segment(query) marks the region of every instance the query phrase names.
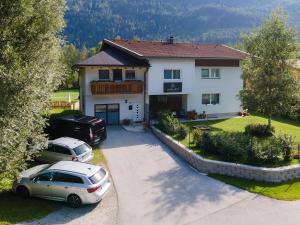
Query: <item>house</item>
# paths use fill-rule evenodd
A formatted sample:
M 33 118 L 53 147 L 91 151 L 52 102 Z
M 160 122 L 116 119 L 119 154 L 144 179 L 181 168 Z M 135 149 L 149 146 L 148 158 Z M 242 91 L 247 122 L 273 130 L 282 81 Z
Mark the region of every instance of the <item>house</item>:
M 216 44 L 205 44 L 177 43 L 172 36 L 166 41 L 157 42 L 151 41 L 123 40 L 103 40 L 101 51 L 97 54 L 73 66 L 79 70 L 80 98 L 81 110 L 83 114 L 93 116 L 105 118 L 108 124 L 117 124 L 124 119 L 129 119 L 135 121 L 147 121 L 160 110 L 170 110 L 182 116 L 185 112 L 194 110 L 199 113 L 214 114 L 235 114 L 241 111 L 241 103 L 237 95 L 243 87 L 242 73 L 240 63 L 246 56 L 246 53 L 224 45 Z

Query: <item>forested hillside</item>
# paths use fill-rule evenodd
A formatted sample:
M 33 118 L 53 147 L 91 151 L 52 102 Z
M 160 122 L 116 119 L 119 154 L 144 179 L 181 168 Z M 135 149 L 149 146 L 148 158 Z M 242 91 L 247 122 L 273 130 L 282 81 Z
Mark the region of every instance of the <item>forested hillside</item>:
M 99 41 L 104 38 L 112 38 L 121 37 L 127 39 L 135 38 L 148 39 L 164 39 L 170 35 L 174 35 L 177 39 L 201 42 L 215 42 L 232 43 L 236 42 L 241 32 L 246 31 L 259 24 L 264 16 L 269 14 L 271 10 L 278 6 L 282 6 L 285 9 L 289 16 L 291 24 L 300 30 L 300 0 L 189 0 L 68 0 L 68 10 L 65 17 L 67 24 L 64 34 L 69 42 L 74 44 L 78 47 L 86 46 L 91 47 L 96 46 Z

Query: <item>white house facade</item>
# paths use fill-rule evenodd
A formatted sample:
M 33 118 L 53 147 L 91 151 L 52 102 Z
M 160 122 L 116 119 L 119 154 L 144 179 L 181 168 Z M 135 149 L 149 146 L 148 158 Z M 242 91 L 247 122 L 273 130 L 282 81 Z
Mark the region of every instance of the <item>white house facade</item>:
M 148 120 L 161 110 L 169 110 L 184 118 L 186 112 L 195 110 L 199 114 L 204 113 L 208 115 L 235 114 L 241 111 L 241 104 L 238 95 L 243 86 L 242 73 L 240 63 L 246 56 L 244 52 L 222 45 L 202 45 L 183 43 L 174 43 L 173 38 L 166 42 L 108 40 L 104 39 L 100 53 L 73 66 L 79 70 L 80 96 L 81 112 L 86 115 L 104 118 L 108 124 L 117 124 L 124 119 L 128 119 L 137 122 Z

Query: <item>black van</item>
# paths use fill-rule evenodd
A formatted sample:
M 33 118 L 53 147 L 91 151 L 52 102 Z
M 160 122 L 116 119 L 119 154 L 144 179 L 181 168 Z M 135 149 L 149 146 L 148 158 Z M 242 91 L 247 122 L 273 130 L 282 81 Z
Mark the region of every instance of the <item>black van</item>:
M 60 117 L 50 122 L 50 124 L 45 130 L 51 139 L 55 139 L 61 137 L 72 137 L 83 141 L 93 146 L 98 144 L 105 140 L 107 136 L 105 120 L 94 117 L 89 116 L 73 115 L 68 115 L 66 116 Z

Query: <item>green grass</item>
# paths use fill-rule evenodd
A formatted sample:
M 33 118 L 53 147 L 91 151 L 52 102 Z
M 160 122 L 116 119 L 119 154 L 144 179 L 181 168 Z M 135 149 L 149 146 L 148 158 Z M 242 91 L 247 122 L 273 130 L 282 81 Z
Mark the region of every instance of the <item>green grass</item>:
M 92 161 L 90 163 L 97 165 L 102 165 L 106 166 L 107 164 L 106 160 L 103 154 L 103 153 L 99 147 L 97 147 L 93 149 L 94 157 Z
M 69 97 L 69 93 L 70 94 L 72 102 L 73 101 L 78 101 L 79 94 L 79 90 L 77 89 L 71 89 L 69 90 L 61 90 L 53 93 L 51 97 L 52 101 L 68 101 Z
M 252 115 L 247 117 L 241 118 L 233 118 L 229 119 L 215 120 L 196 122 L 186 122 L 185 124 L 190 127 L 197 125 L 207 125 L 211 127 L 212 131 L 238 131 L 243 132 L 246 125 L 253 123 L 267 123 L 267 118 L 261 115 Z M 274 118 L 272 121 L 275 128 L 275 135 L 286 133 L 295 137 L 295 142 L 300 145 L 300 121 L 295 121 L 287 119 L 278 118 Z M 185 141 L 189 141 L 187 137 Z
M 227 184 L 229 184 L 248 191 L 254 193 L 266 196 L 272 198 L 280 200 L 292 201 L 293 200 L 299 200 L 300 198 L 300 180 L 296 180 L 277 184 L 273 183 L 264 182 L 244 179 L 220 175 L 218 175 L 212 174 L 214 175 L 209 175 L 209 176 L 219 180 Z
M 203 121 L 197 121 L 185 122 L 184 124 L 191 128 L 196 125 L 208 125 L 211 129 L 212 132 L 219 132 L 223 131 L 232 132 L 243 132 L 246 125 L 253 123 L 267 123 L 267 118 L 261 115 L 252 115 L 247 117 L 241 118 L 235 118 L 215 120 Z M 291 135 L 295 138 L 295 143 L 300 147 L 300 121 L 294 121 L 286 119 L 278 118 L 273 118 L 273 125 L 275 128 L 275 135 L 283 134 L 285 133 Z M 196 153 L 202 156 L 202 157 L 214 160 L 224 161 L 222 155 L 214 154 L 205 151 L 204 149 L 198 148 L 192 143 L 192 137 L 190 137 L 190 142 L 188 135 L 181 143 L 193 150 Z M 275 167 L 289 165 L 298 164 L 300 160 L 294 159 L 288 163 L 282 160 L 275 165 L 264 165 L 267 167 Z M 247 164 L 247 162 L 235 162 L 238 163 L 243 163 Z

